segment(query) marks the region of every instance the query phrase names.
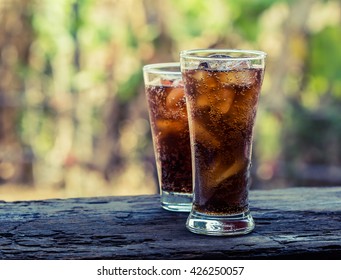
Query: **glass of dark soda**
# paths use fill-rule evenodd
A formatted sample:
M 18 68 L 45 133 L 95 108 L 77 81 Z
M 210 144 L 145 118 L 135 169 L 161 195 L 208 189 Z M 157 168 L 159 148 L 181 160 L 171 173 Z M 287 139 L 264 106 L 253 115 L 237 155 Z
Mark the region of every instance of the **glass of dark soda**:
M 186 224 L 187 228 L 194 233 L 210 235 L 236 235 L 250 233 L 253 229 L 255 224 L 249 210 L 248 198 L 253 132 L 258 103 L 264 73 L 266 53 L 260 51 L 226 50 L 209 49 L 205 50 L 189 50 L 180 52 L 181 68 L 187 104 L 192 154 L 194 190 L 193 205 Z
M 192 204 L 192 178 L 191 153 L 186 102 L 185 98 L 181 72 L 180 71 L 180 63 L 163 63 L 144 65 L 143 70 L 146 96 L 153 142 L 161 199 L 161 204 L 164 209 L 174 211 L 189 212 Z

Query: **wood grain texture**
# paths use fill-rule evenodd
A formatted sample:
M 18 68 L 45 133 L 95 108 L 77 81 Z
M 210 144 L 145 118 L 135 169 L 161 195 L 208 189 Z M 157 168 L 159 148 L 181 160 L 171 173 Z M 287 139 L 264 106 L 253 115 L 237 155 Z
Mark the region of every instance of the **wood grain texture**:
M 15 202 L 0 202 L 0 259 L 341 259 L 341 187 L 331 187 L 327 188 L 292 188 L 288 189 L 251 191 L 250 196 L 251 211 L 256 221 L 256 228 L 251 234 L 238 237 L 216 237 L 191 234 L 185 227 L 186 213 L 169 212 L 160 208 L 158 196 L 107 197 Z

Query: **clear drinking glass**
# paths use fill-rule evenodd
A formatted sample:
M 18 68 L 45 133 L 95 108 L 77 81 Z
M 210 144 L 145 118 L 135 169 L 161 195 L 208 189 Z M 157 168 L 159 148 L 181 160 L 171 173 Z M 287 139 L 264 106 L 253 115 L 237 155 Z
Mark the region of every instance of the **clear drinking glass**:
M 145 90 L 148 106 L 149 115 L 159 183 L 161 198 L 161 204 L 164 209 L 175 211 L 189 212 L 192 204 L 192 177 L 191 154 L 187 113 L 184 91 L 180 69 L 180 63 L 162 63 L 147 65 L 143 67 Z
M 182 73 L 187 104 L 192 152 L 194 193 L 192 209 L 186 224 L 187 228 L 194 233 L 210 235 L 232 235 L 245 234 L 253 230 L 255 224 L 249 210 L 248 194 L 249 186 L 249 172 L 251 161 L 253 130 L 264 71 L 266 53 L 259 51 L 229 50 L 205 49 L 207 50 L 187 50 L 180 53 Z

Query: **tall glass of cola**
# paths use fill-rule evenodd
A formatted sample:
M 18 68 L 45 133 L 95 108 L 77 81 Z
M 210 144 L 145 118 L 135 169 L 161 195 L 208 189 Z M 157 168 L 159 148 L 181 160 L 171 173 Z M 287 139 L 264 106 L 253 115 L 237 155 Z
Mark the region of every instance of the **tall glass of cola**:
M 172 211 L 190 212 L 192 202 L 192 181 L 191 154 L 187 113 L 184 91 L 180 69 L 180 63 L 161 63 L 157 64 L 150 64 L 143 67 L 144 81 L 150 121 L 153 143 L 161 197 L 161 204 L 163 208 Z
M 266 53 L 259 51 L 205 49 L 207 50 L 189 50 L 180 52 L 181 66 L 187 104 L 191 145 L 194 192 L 193 205 L 186 224 L 188 229 L 194 233 L 210 235 L 236 235 L 250 233 L 255 225 L 249 210 L 248 193 L 250 180 L 249 176 L 251 161 L 253 131 L 264 71 Z

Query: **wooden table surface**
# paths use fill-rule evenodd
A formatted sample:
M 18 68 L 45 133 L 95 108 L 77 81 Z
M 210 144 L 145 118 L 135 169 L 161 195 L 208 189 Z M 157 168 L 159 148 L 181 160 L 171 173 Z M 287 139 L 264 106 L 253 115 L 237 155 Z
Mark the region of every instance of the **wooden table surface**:
M 250 205 L 256 224 L 255 230 L 250 234 L 237 237 L 217 237 L 197 235 L 189 232 L 184 226 L 188 214 L 171 212 L 161 209 L 157 195 L 139 196 L 60 199 L 33 201 L 9 202 L 0 201 L 0 259 L 337 259 L 341 259 L 341 187 L 315 188 L 292 188 L 273 190 L 254 190 L 250 192 Z

